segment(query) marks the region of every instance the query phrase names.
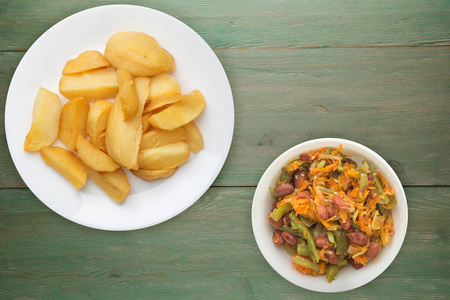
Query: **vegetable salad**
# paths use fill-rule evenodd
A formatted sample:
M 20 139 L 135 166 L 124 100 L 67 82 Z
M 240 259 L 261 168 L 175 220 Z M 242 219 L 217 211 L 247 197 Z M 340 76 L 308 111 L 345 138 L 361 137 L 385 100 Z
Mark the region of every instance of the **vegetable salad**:
M 273 239 L 276 244 L 285 247 L 286 251 L 292 255 L 292 264 L 300 272 L 311 276 L 325 275 L 329 282 L 335 279 L 340 269 L 349 264 L 357 270 L 376 258 L 383 247 L 390 242 L 394 230 L 391 209 L 396 205 L 395 191 L 389 184 L 384 176 L 372 168 L 366 159 L 359 165 L 347 155 L 343 154 L 342 144 L 339 148 L 326 147 L 301 154 L 298 158 L 292 159 L 283 167 L 274 187 L 269 188 L 275 200 L 267 221 L 275 228 Z

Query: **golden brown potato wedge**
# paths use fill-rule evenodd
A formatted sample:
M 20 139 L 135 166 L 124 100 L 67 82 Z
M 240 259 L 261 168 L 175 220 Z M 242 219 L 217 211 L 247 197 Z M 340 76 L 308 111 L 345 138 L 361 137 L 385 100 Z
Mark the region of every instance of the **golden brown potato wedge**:
M 59 90 L 62 95 L 68 99 L 72 99 L 76 97 L 85 97 L 88 101 L 112 98 L 116 96 L 119 90 L 117 80 L 116 71 L 108 69 L 99 69 L 70 75 L 66 75 L 61 78 L 59 84 Z
M 68 61 L 65 66 L 62 72 L 63 75 L 68 75 L 92 70 L 97 69 L 108 67 L 110 66 L 109 62 L 106 59 L 100 52 L 93 50 L 89 50 L 82 53 L 76 58 Z
M 182 128 L 178 128 L 173 130 L 168 131 L 164 130 L 153 130 L 143 134 L 140 145 L 140 149 L 163 146 L 168 144 L 186 140 L 186 131 Z
M 94 146 L 106 152 L 105 137 L 108 118 L 112 107 L 112 103 L 106 100 L 98 100 L 93 103 L 88 114 L 87 123 L 87 135 Z
M 79 189 L 85 185 L 87 177 L 86 167 L 80 159 L 72 152 L 68 150 L 61 147 L 56 147 L 46 146 L 39 151 L 41 155 L 46 164 L 50 166 L 62 175 L 73 184 L 75 188 Z
M 138 177 L 144 180 L 149 181 L 155 181 L 160 179 L 164 179 L 170 177 L 176 172 L 177 168 L 178 167 L 170 169 L 154 170 L 145 170 L 147 169 L 132 170 L 132 173 Z
M 124 69 L 117 69 L 117 80 L 119 88 L 119 92 L 117 98 L 121 100 L 121 105 L 124 115 L 125 120 L 128 120 L 134 117 L 139 107 L 139 100 L 133 76 L 130 72 Z
M 185 130 L 186 136 L 186 142 L 189 146 L 192 152 L 196 153 L 202 149 L 204 145 L 202 133 L 201 132 L 195 123 L 193 121 L 181 127 Z
M 149 96 L 150 92 L 150 78 L 146 77 L 135 77 L 134 79 L 138 96 L 139 99 L 143 98 L 148 99 L 145 101 L 148 101 Z
M 40 88 L 36 97 L 33 110 L 33 119 L 31 127 L 26 137 L 24 144 L 24 150 L 28 152 L 37 151 L 52 144 L 58 136 L 60 119 L 61 109 L 62 105 L 58 95 L 51 92 L 44 88 Z
M 144 114 L 152 112 L 152 113 L 156 113 L 171 105 L 180 101 L 187 97 L 188 96 L 182 95 L 163 95 L 156 98 L 155 98 L 145 107 Z
M 158 113 L 154 113 L 149 119 L 150 124 L 155 127 L 166 130 L 172 130 L 179 127 L 183 126 L 195 119 L 203 110 L 205 106 L 205 100 L 201 92 L 197 90 L 195 90 L 189 94 L 181 95 L 182 100 L 175 103 L 171 105 L 167 108 Z
M 131 72 L 135 76 L 152 76 L 167 72 L 173 71 L 175 66 L 175 62 L 171 54 L 159 46 L 155 39 L 141 32 L 119 32 L 110 37 L 107 43 L 104 55 L 113 67 L 117 69 L 125 69 Z
M 129 193 L 130 189 L 130 185 L 127 178 L 126 174 L 122 168 L 119 168 L 112 172 L 98 172 L 92 169 L 88 169 L 88 173 L 90 178 L 107 194 L 115 201 L 121 203 L 125 200 Z
M 142 149 L 139 151 L 138 158 L 139 169 L 150 169 L 148 170 L 163 169 L 174 168 L 185 162 L 189 158 L 190 154 L 190 150 L 188 146 L 185 142 L 181 141 L 179 142 L 173 143 L 162 146 L 152 148 Z
M 151 77 L 149 100 L 151 100 L 163 95 L 178 95 L 182 92 L 179 84 L 177 80 L 173 77 L 166 73 L 164 73 L 159 75 Z
M 111 158 L 104 152 L 96 147 L 89 141 L 83 137 L 84 136 L 79 135 L 76 142 L 76 147 L 79 157 L 83 162 L 87 166 L 90 168 L 100 172 L 111 172 L 119 168 L 119 164 Z
M 59 133 L 59 137 L 64 144 L 71 150 L 76 150 L 76 141 L 79 134 L 86 138 L 87 130 L 86 128 L 88 115 L 90 109 L 90 105 L 84 97 L 78 97 L 73 99 L 68 102 L 62 107 L 61 114 Z
M 148 114 L 143 114 L 142 119 L 142 123 L 143 133 L 145 133 L 151 130 L 152 127 L 149 121 L 149 117 L 150 117 L 152 113 L 146 113 Z
M 138 166 L 137 157 L 139 149 L 140 141 L 142 137 L 142 113 L 146 99 L 143 97 L 139 97 L 139 107 L 137 113 L 132 119 L 125 121 L 124 114 L 121 106 L 121 102 L 117 98 L 114 102 L 109 116 L 108 121 L 105 138 L 105 142 L 108 155 L 117 162 L 121 164 L 128 169 L 138 170 Z

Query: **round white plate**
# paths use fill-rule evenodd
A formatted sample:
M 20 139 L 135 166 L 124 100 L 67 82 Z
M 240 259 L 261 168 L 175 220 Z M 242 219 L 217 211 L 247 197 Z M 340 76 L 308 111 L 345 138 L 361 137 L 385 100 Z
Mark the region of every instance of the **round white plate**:
M 323 138 L 305 142 L 295 146 L 281 154 L 266 170 L 259 182 L 254 195 L 252 207 L 252 225 L 255 238 L 261 252 L 270 266 L 284 278 L 297 286 L 314 291 L 323 292 L 338 292 L 350 290 L 361 286 L 376 278 L 391 264 L 400 250 L 406 235 L 408 218 L 407 200 L 401 183 L 394 171 L 384 159 L 372 150 L 358 143 L 344 139 L 332 138 Z M 391 242 L 384 247 L 375 260 L 371 261 L 364 267 L 358 270 L 348 266 L 339 271 L 335 280 L 329 284 L 324 275 L 314 277 L 302 274 L 293 267 L 291 256 L 286 253 L 283 248 L 276 245 L 272 239 L 274 229 L 267 220 L 274 201 L 269 191 L 270 186 L 274 187 L 276 179 L 280 176 L 281 168 L 292 158 L 297 157 L 302 153 L 325 147 L 333 147 L 338 148 L 341 143 L 343 147 L 343 153 L 348 155 L 359 164 L 366 158 L 374 169 L 380 171 L 387 179 L 396 192 L 397 205 L 392 210 L 395 234 L 391 237 Z
M 15 165 L 23 180 L 34 194 L 53 211 L 70 220 L 85 226 L 106 230 L 130 230 L 143 228 L 158 224 L 179 214 L 196 202 L 206 191 L 217 177 L 227 157 L 231 144 L 234 127 L 234 108 L 231 88 L 225 72 L 219 60 L 209 46 L 196 32 L 180 21 L 164 13 L 149 8 L 129 5 L 111 5 L 92 8 L 75 14 L 61 21 L 49 29 L 32 45 L 19 64 L 12 79 L 7 97 L 5 112 L 5 124 L 8 146 Z M 59 94 L 63 104 L 68 101 L 58 93 L 58 86 L 62 70 L 68 60 L 76 57 L 82 52 L 88 50 L 97 50 L 103 53 L 107 41 L 112 34 L 124 31 L 139 31 L 154 37 L 162 47 L 169 51 L 175 59 L 176 65 L 175 70 L 172 74 L 179 82 L 183 93 L 188 93 L 197 88 L 205 95 L 206 107 L 196 122 L 203 135 L 205 147 L 196 154 L 192 154 L 186 163 L 170 178 L 154 182 L 146 182 L 132 175 L 128 176 L 131 187 L 130 194 L 123 204 L 116 203 L 89 179 L 86 185 L 78 191 L 62 176 L 43 162 L 39 153 L 28 153 L 23 150 L 24 141 L 32 122 L 32 111 L 35 98 L 40 86 Z

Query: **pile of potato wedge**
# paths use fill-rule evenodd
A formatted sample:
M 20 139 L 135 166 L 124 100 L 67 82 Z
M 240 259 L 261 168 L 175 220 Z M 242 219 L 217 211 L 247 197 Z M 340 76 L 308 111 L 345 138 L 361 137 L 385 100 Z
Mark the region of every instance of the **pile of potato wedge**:
M 59 95 L 41 87 L 34 102 L 32 125 L 24 143 L 24 150 L 28 152 L 39 151 L 44 161 L 71 182 L 75 188 L 79 189 L 83 187 L 89 177 L 116 202 L 124 202 L 131 189 L 124 167 L 143 180 L 152 181 L 170 177 L 190 156 L 191 152 L 195 153 L 203 149 L 203 136 L 194 121 L 205 108 L 205 100 L 201 91 L 195 90 L 188 94 L 181 94 L 181 89 L 177 80 L 169 74 L 175 67 L 175 61 L 171 54 L 160 46 L 155 39 L 148 35 L 138 32 L 119 32 L 109 38 L 104 54 L 94 50 L 86 51 L 66 63 L 59 84 L 59 93 L 69 100 L 63 106 Z M 66 147 L 52 146 L 58 138 Z

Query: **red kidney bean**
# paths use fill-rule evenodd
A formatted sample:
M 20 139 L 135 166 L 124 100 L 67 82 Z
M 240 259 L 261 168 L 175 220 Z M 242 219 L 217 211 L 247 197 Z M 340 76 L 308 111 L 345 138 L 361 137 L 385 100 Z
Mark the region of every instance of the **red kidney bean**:
M 328 218 L 328 214 L 326 209 L 324 205 L 322 204 L 318 204 L 316 207 L 316 213 L 319 218 L 323 220 L 327 220 Z
M 368 238 L 364 233 L 355 231 L 353 232 L 351 232 L 347 233 L 347 236 L 350 241 L 351 242 L 355 244 L 360 245 L 362 246 L 367 244 L 368 240 Z
M 358 270 L 359 269 L 363 267 L 365 265 L 356 262 L 353 258 L 349 258 L 348 257 L 347 262 L 351 265 L 356 269 Z
M 277 245 L 281 246 L 285 244 L 285 240 L 283 238 L 282 234 L 283 232 L 279 230 L 276 230 L 273 234 L 273 240 Z
M 283 224 L 287 227 L 290 227 L 291 222 L 289 217 L 290 211 L 287 212 L 283 215 L 282 220 L 281 218 Z
M 326 236 L 319 236 L 315 241 L 316 246 L 321 249 L 329 249 L 329 250 L 333 249 L 333 245 Z
M 335 264 L 338 262 L 339 258 L 333 250 L 328 250 L 324 252 L 324 256 L 330 263 Z
M 349 217 L 348 217 L 346 221 L 347 222 L 342 222 L 342 220 L 340 220 L 340 223 L 342 227 L 344 230 L 348 230 L 351 226 L 352 223 Z
M 344 164 L 345 162 L 349 164 L 352 164 L 356 166 L 358 164 L 356 162 L 349 158 L 345 158 L 343 161 Z
M 288 183 L 281 183 L 274 188 L 274 192 L 277 197 L 283 197 L 288 195 L 294 192 L 294 187 L 292 184 Z
M 337 194 L 336 193 L 333 197 L 333 202 L 341 211 L 346 212 L 350 211 L 350 205 L 345 202 L 343 197 L 341 195 Z
M 351 188 L 350 188 L 346 190 L 346 195 L 350 196 L 351 192 L 352 194 L 353 189 Z
M 293 172 L 292 181 L 295 188 L 299 188 L 305 181 L 308 178 L 307 173 L 305 170 L 297 170 Z
M 374 242 L 372 242 L 369 246 L 367 252 L 366 251 L 366 256 L 368 260 L 372 260 L 375 259 L 380 251 L 381 247 L 378 243 Z
M 373 180 L 373 178 L 372 173 L 368 173 L 367 176 L 369 181 Z
M 293 245 L 297 245 L 298 241 L 298 239 L 295 235 L 290 232 L 286 231 L 284 231 L 283 233 L 282 231 L 282 236 L 285 241 L 289 244 Z
M 272 209 L 278 208 L 277 207 L 277 206 L 280 201 L 281 200 L 277 200 L 273 202 Z
M 300 154 L 299 158 L 303 161 L 309 161 L 311 158 L 310 154 L 306 153 L 301 153 L 303 154 Z
M 303 191 L 301 192 L 300 192 L 296 195 L 301 199 L 306 199 L 311 198 L 312 194 L 308 191 Z
M 276 221 L 271 217 L 268 218 L 270 219 L 268 219 L 272 226 L 276 228 L 278 228 L 282 227 L 283 223 L 283 221 L 281 218 L 278 222 Z
M 328 214 L 328 218 L 330 218 L 336 216 L 336 210 L 334 205 L 333 204 L 329 204 L 326 208 L 327 214 Z

